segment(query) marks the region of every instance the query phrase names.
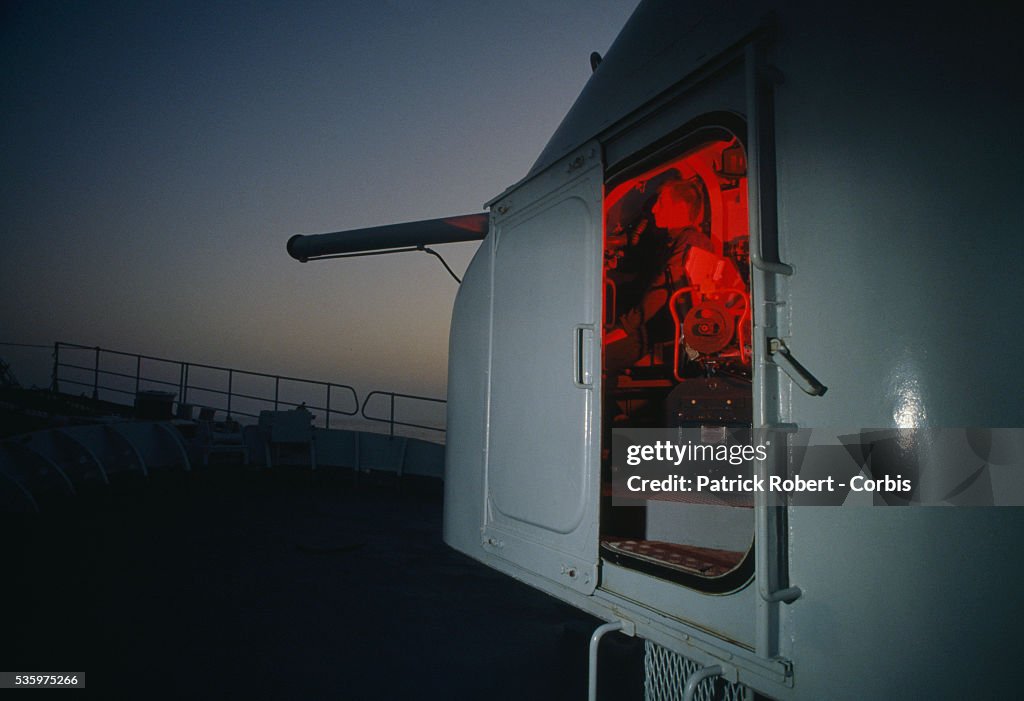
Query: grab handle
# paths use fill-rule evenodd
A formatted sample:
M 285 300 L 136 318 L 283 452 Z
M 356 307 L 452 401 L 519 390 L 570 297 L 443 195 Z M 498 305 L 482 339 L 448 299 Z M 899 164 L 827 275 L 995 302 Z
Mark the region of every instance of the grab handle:
M 794 382 L 801 390 L 812 396 L 821 396 L 825 394 L 828 388 L 819 381 L 816 377 L 794 358 L 788 348 L 782 340 L 777 338 L 771 338 L 769 342 L 769 351 L 774 361 Z
M 594 324 L 580 324 L 575 327 L 573 340 L 574 378 L 574 384 L 577 388 L 586 389 L 593 389 L 593 363 L 593 343 L 595 328 Z

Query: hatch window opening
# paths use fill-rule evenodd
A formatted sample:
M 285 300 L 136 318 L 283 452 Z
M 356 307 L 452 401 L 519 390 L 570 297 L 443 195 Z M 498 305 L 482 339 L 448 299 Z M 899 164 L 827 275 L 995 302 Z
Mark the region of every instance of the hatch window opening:
M 731 442 L 748 442 L 752 426 L 752 330 L 746 153 L 737 131 L 717 127 L 688 134 L 656 162 L 650 159 L 606 184 L 604 204 L 604 302 L 603 327 L 601 555 L 605 560 L 702 590 L 720 593 L 740 588 L 753 576 L 753 494 L 722 495 L 666 493 L 656 498 L 614 493 L 610 446 L 614 428 L 692 428 L 721 435 Z

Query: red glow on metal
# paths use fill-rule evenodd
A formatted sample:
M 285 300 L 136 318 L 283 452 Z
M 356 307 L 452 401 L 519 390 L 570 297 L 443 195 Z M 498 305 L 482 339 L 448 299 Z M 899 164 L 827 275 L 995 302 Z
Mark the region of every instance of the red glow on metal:
M 444 219 L 444 223 L 456 228 L 462 229 L 468 231 L 486 234 L 488 230 L 488 222 L 489 218 L 487 214 L 473 214 L 469 215 L 463 215 Z

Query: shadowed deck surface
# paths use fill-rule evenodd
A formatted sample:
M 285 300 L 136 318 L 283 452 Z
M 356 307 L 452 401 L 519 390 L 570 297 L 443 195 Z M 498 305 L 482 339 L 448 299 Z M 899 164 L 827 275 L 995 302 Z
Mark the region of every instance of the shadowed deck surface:
M 106 698 L 430 699 L 585 699 L 587 638 L 599 621 L 452 551 L 441 542 L 441 505 L 437 487 L 400 494 L 392 487 L 357 487 L 329 474 L 249 472 L 223 466 L 202 474 L 169 474 L 121 483 L 59 504 L 41 516 L 4 516 L 6 616 L 1 665 L 11 671 L 85 671 L 90 695 Z M 602 644 L 601 698 L 639 698 L 642 694 L 642 644 L 613 634 Z

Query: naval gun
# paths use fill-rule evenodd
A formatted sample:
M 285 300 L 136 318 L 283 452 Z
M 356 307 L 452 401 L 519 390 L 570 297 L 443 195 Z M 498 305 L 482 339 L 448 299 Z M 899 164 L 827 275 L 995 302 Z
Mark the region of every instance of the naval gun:
M 287 253 L 300 262 L 320 259 L 379 253 L 391 253 L 403 250 L 427 250 L 428 245 L 476 241 L 484 239 L 488 231 L 488 216 L 485 212 L 441 218 L 312 235 L 296 234 L 287 241 Z

